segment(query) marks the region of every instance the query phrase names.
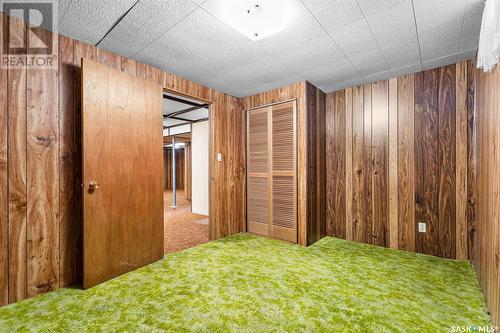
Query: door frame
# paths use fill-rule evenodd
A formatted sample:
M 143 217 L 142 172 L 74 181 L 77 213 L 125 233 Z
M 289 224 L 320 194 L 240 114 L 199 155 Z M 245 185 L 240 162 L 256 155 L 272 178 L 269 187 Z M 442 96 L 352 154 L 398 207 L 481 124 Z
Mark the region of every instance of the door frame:
M 213 121 L 213 107 L 214 103 L 213 101 L 186 93 L 180 92 L 176 90 L 167 88 L 163 86 L 162 87 L 163 92 L 174 94 L 179 96 L 200 101 L 205 103 L 209 105 L 209 120 L 208 118 L 209 126 L 209 171 L 208 198 L 209 202 L 208 221 L 208 239 L 213 241 L 212 232 L 212 214 L 213 210 L 212 191 L 212 181 L 215 179 L 213 175 L 213 164 L 215 160 L 213 155 L 214 151 L 214 147 L 213 146 L 214 142 Z

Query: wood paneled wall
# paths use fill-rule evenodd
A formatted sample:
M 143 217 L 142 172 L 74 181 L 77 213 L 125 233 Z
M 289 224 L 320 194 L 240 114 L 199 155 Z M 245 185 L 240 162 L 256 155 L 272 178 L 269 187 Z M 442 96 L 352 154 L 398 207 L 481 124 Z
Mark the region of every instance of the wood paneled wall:
M 81 184 L 80 75 L 81 58 L 87 58 L 156 83 L 179 94 L 189 95 L 210 102 L 211 137 L 210 142 L 210 189 L 211 193 L 210 212 L 210 237 L 214 239 L 243 231 L 245 226 L 245 178 L 244 121 L 241 103 L 239 99 L 152 67 L 63 36 L 56 36 L 58 40 L 58 70 L 14 69 L 0 69 L 0 174 L 0 305 L 10 303 L 61 287 L 80 283 L 82 270 L 81 199 Z M 24 36 L 26 26 L 21 22 L 0 14 L 0 26 L 4 20 L 11 20 L 11 36 Z M 217 162 L 213 156 L 219 151 L 223 156 L 223 161 Z
M 476 271 L 494 324 L 500 327 L 500 67 L 498 64 L 492 73 L 485 73 L 477 69 L 475 91 L 476 95 L 477 161 L 477 237 L 474 260 Z
M 176 149 L 176 190 L 183 190 L 184 188 L 186 172 L 185 163 L 185 149 Z M 164 149 L 163 154 L 163 161 L 164 175 L 163 173 L 164 181 L 164 190 L 172 190 L 172 149 Z
M 326 98 L 327 205 L 326 210 L 328 235 L 366 243 L 450 258 L 468 259 L 473 257 L 472 248 L 475 227 L 474 208 L 474 185 L 472 131 L 473 115 L 473 96 L 469 90 L 474 78 L 469 74 L 472 63 L 463 62 L 453 65 L 329 93 Z M 426 223 L 427 233 L 418 233 L 418 222 Z
M 309 245 L 325 236 L 325 211 L 324 207 L 325 199 L 325 145 L 324 141 L 325 97 L 324 93 L 308 82 L 302 82 L 266 92 L 243 98 L 243 109 L 248 109 L 295 99 L 297 104 L 297 192 L 298 198 L 297 207 L 298 244 Z

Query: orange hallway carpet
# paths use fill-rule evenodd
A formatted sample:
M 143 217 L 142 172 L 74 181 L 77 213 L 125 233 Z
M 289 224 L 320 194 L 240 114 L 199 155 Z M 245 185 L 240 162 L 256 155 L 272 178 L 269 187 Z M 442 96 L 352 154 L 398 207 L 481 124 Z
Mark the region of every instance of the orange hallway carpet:
M 184 191 L 180 190 L 177 193 L 177 207 L 172 209 L 172 191 L 164 191 L 164 253 L 168 253 L 180 251 L 189 248 L 208 242 L 208 216 L 191 213 L 191 202 L 185 199 Z

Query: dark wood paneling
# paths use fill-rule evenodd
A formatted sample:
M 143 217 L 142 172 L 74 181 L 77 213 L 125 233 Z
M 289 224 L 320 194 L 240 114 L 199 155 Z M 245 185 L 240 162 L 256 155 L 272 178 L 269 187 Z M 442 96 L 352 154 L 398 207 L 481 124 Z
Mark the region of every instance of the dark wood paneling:
M 125 72 L 133 76 L 134 76 L 141 77 L 137 75 L 137 64 L 135 60 L 130 59 L 123 57 L 121 57 L 121 71 Z
M 364 204 L 365 208 L 364 223 L 364 236 L 365 242 L 370 243 L 372 242 L 372 225 L 373 227 L 372 218 L 373 220 L 372 175 L 373 164 L 372 155 L 372 85 L 363 85 L 363 92 L 364 115 L 363 124 L 364 128 L 363 145 L 364 154 L 363 159 L 363 168 L 365 172 L 364 187 Z
M 75 218 L 77 191 L 74 180 L 76 177 L 75 171 L 77 168 L 75 156 L 78 149 L 75 134 L 76 122 L 75 124 L 74 77 L 74 40 L 64 36 L 59 36 L 59 109 L 59 137 L 60 141 L 59 148 L 59 231 L 60 242 L 59 251 L 60 260 L 59 283 L 61 287 L 67 286 L 76 283 L 77 279 L 76 275 L 75 226 Z
M 413 252 L 415 249 L 415 177 L 414 145 L 415 141 L 414 134 L 414 74 L 402 76 L 398 78 L 398 202 L 399 248 L 403 250 Z
M 145 70 L 145 79 L 152 82 L 159 82 L 160 72 L 161 71 L 156 68 L 151 66 L 146 65 Z
M 307 180 L 307 187 L 308 189 L 307 202 L 308 211 L 307 222 L 318 221 L 318 210 L 316 206 L 316 199 L 318 196 L 318 189 L 315 175 L 319 167 L 317 157 L 317 152 L 316 148 L 318 143 L 318 139 L 317 132 L 313 130 L 317 129 L 317 120 L 314 116 L 312 110 L 316 110 L 316 88 L 310 84 L 306 82 L 306 101 L 307 117 L 310 119 L 307 122 L 307 141 L 310 148 L 308 152 L 310 155 L 308 159 Z M 307 223 L 307 243 L 309 244 L 315 242 L 319 237 L 315 227 L 316 223 Z
M 398 82 L 397 78 L 391 78 L 388 83 L 388 160 L 388 220 L 389 246 L 394 249 L 399 249 L 398 203 L 399 199 L 398 194 L 399 193 L 398 188 Z
M 97 59 L 98 62 L 112 68 L 117 70 L 121 70 L 121 58 L 120 56 L 105 50 L 101 49 L 96 49 Z
M 474 263 L 481 287 L 494 325 L 500 325 L 500 207 L 500 167 L 500 113 L 498 107 L 500 103 L 500 68 L 498 64 L 491 73 L 485 73 L 481 70 L 475 71 L 475 86 L 469 82 L 469 90 L 474 91 L 476 103 L 475 111 L 471 110 L 472 106 L 469 107 L 469 113 L 475 113 L 475 118 L 477 122 L 477 192 L 477 204 L 475 208 L 477 228 L 477 236 L 475 240 L 475 246 Z
M 146 65 L 142 63 L 138 62 L 136 64 L 136 76 L 139 78 L 145 78 Z M 167 87 L 166 85 L 161 82 L 159 82 L 159 84 L 165 87 Z M 122 59 L 125 59 L 123 56 Z M 122 66 L 123 69 L 123 64 Z M 121 62 L 123 63 L 123 61 Z
M 27 147 L 26 151 L 27 161 L 27 277 L 28 298 L 55 289 L 59 287 L 59 162 L 58 156 L 59 132 L 58 97 L 58 89 L 57 70 L 27 68 Z M 38 28 L 38 34 L 43 35 L 47 38 L 53 38 L 52 33 Z
M 454 65 L 439 68 L 439 79 L 438 128 L 439 149 L 438 153 L 439 163 L 438 224 L 438 234 L 439 256 L 450 258 L 455 258 L 456 251 L 455 244 L 456 239 L 455 234 L 456 227 L 455 220 L 456 191 L 455 184 L 455 155 L 456 151 L 455 144 L 456 140 L 455 113 L 456 104 L 455 93 L 456 86 L 455 81 L 455 65 Z
M 308 229 L 307 238 L 307 244 L 312 244 L 325 236 L 326 220 L 325 212 L 326 206 L 326 174 L 325 119 L 325 94 L 313 85 L 306 81 L 308 122 L 308 144 L 310 149 L 308 151 L 309 156 L 308 159 L 309 163 L 308 170 L 308 201 L 309 213 L 307 225 Z
M 465 209 L 458 210 L 458 200 L 473 213 L 474 189 L 474 133 L 473 94 L 459 87 L 467 82 L 468 90 L 473 90 L 468 78 L 457 82 L 457 66 L 470 72 L 471 62 L 458 64 L 338 91 L 327 94 L 326 146 L 327 160 L 327 234 L 366 243 L 450 258 L 466 258 L 472 256 L 472 251 L 462 250 L 459 257 L 457 253 L 458 224 L 466 218 Z M 467 221 L 467 235 L 462 236 L 463 245 L 473 242 L 474 221 Z M 459 167 L 468 174 L 467 181 L 473 185 L 461 186 L 457 183 L 457 171 Z M 345 234 L 339 233 L 335 223 L 330 222 L 345 218 Z M 334 212 L 339 198 L 346 201 L 346 210 L 339 213 Z M 418 233 L 418 222 L 426 223 L 427 233 Z M 463 109 L 463 119 L 467 113 L 468 120 L 460 120 L 456 114 L 459 108 Z M 346 96 L 346 103 L 338 103 L 338 96 Z M 348 226 L 349 216 L 352 220 L 352 236 Z M 338 174 L 345 183 L 338 187 Z M 460 104 L 468 104 L 468 110 L 464 109 Z M 463 156 L 458 162 L 457 151 Z M 465 157 L 466 145 L 469 158 Z M 352 110 L 352 125 L 349 119 Z M 467 195 L 470 203 L 464 202 Z
M 326 131 L 325 135 L 326 149 L 326 208 L 326 231 L 327 235 L 335 235 L 334 222 L 335 218 L 334 213 L 335 187 L 334 169 L 335 171 L 335 133 L 334 129 L 335 119 L 334 115 L 335 113 L 335 100 L 333 92 L 326 95 L 326 115 L 325 119 Z
M 176 190 L 184 190 L 185 180 L 185 149 L 176 149 Z M 163 179 L 164 177 L 163 185 L 164 183 L 163 190 L 172 190 L 172 149 L 163 149 Z
M 353 220 L 352 216 L 353 198 L 353 170 L 352 165 L 353 161 L 352 152 L 352 132 L 353 134 L 352 126 L 353 126 L 352 122 L 353 116 L 352 117 L 353 105 L 353 88 L 347 88 L 345 94 L 346 101 L 345 114 L 345 182 L 346 194 L 345 198 L 346 202 L 345 216 L 346 226 L 346 240 L 353 240 Z
M 477 173 L 476 152 L 476 123 L 475 100 L 475 92 L 476 69 L 473 61 L 468 61 L 467 64 L 467 126 L 467 214 L 466 218 L 467 224 L 467 242 L 468 248 L 467 252 L 470 260 L 474 260 L 476 231 L 476 215 L 477 193 L 477 181 L 476 177 Z
M 456 187 L 456 206 L 455 214 L 456 220 L 456 259 L 468 259 L 467 230 L 467 165 L 468 161 L 467 152 L 467 100 L 468 96 L 467 91 L 467 62 L 463 62 L 456 65 L 456 93 L 456 116 L 455 126 L 456 138 L 455 149 L 456 153 L 455 157 Z
M 360 242 L 366 242 L 365 221 L 366 206 L 365 193 L 365 186 L 366 170 L 364 156 L 365 156 L 364 139 L 364 91 L 362 86 L 353 87 L 353 104 L 352 124 L 353 128 L 352 135 L 352 151 L 353 185 L 352 208 L 353 240 Z
M 8 165 L 7 160 L 8 156 L 8 109 L 7 105 L 8 77 L 7 69 L 1 68 L 0 71 L 0 307 L 8 303 L 8 278 L 9 274 L 8 241 L 8 183 Z M 0 40 L 0 45 L 4 45 L 4 28 L 3 30 L 4 17 L 0 15 Z M 3 56 L 3 48 L 0 48 L 0 56 Z
M 336 92 L 331 96 L 333 109 L 327 110 L 327 121 L 329 129 L 327 139 L 329 142 L 333 142 L 333 147 L 327 150 L 327 158 L 328 162 L 327 175 L 327 180 L 332 183 L 328 185 L 328 190 L 329 198 L 327 208 L 327 229 L 331 230 L 335 237 L 346 238 L 346 214 L 345 179 L 345 137 L 346 109 L 345 90 L 342 91 Z
M 434 255 L 439 255 L 438 197 L 439 193 L 439 160 L 438 156 L 439 150 L 438 130 L 439 130 L 438 108 L 439 86 L 439 68 L 418 73 L 415 76 L 415 200 L 416 204 L 415 219 L 415 223 L 426 223 L 427 228 L 426 233 L 419 233 L 417 228 L 416 249 L 419 252 Z
M 8 68 L 8 75 L 8 138 L 9 145 L 8 154 L 8 196 L 9 206 L 8 210 L 9 228 L 8 246 L 9 250 L 9 302 L 15 302 L 27 297 L 26 240 L 26 212 L 27 208 L 26 185 L 26 152 L 27 148 L 26 139 L 26 68 Z M 9 18 L 10 38 L 23 38 L 25 29 L 23 23 L 15 19 Z
M 372 223 L 372 238 L 371 243 L 377 245 L 384 246 L 389 244 L 388 210 L 388 134 L 389 116 L 388 118 L 389 104 L 389 96 L 388 81 L 381 81 L 372 84 L 372 187 L 372 210 L 373 214 Z

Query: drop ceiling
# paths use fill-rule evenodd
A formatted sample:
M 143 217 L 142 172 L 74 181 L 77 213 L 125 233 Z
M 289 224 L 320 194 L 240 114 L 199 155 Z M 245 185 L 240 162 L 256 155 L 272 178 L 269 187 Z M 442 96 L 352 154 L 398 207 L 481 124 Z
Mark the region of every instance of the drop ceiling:
M 326 92 L 358 84 L 366 83 L 449 64 L 474 57 L 477 49 L 484 0 L 286 0 L 294 6 L 297 13 L 295 22 L 279 33 L 258 41 L 252 41 L 223 23 L 220 16 L 221 1 L 229 5 L 236 0 L 167 0 L 91 0 L 85 1 L 65 0 L 59 2 L 59 32 L 119 54 L 154 66 L 238 97 L 246 96 L 306 79 Z
M 209 116 L 208 106 L 198 101 L 187 98 L 174 95 L 170 93 L 164 93 L 163 104 L 163 125 L 165 129 L 185 124 L 189 124 L 201 121 L 206 121 Z

